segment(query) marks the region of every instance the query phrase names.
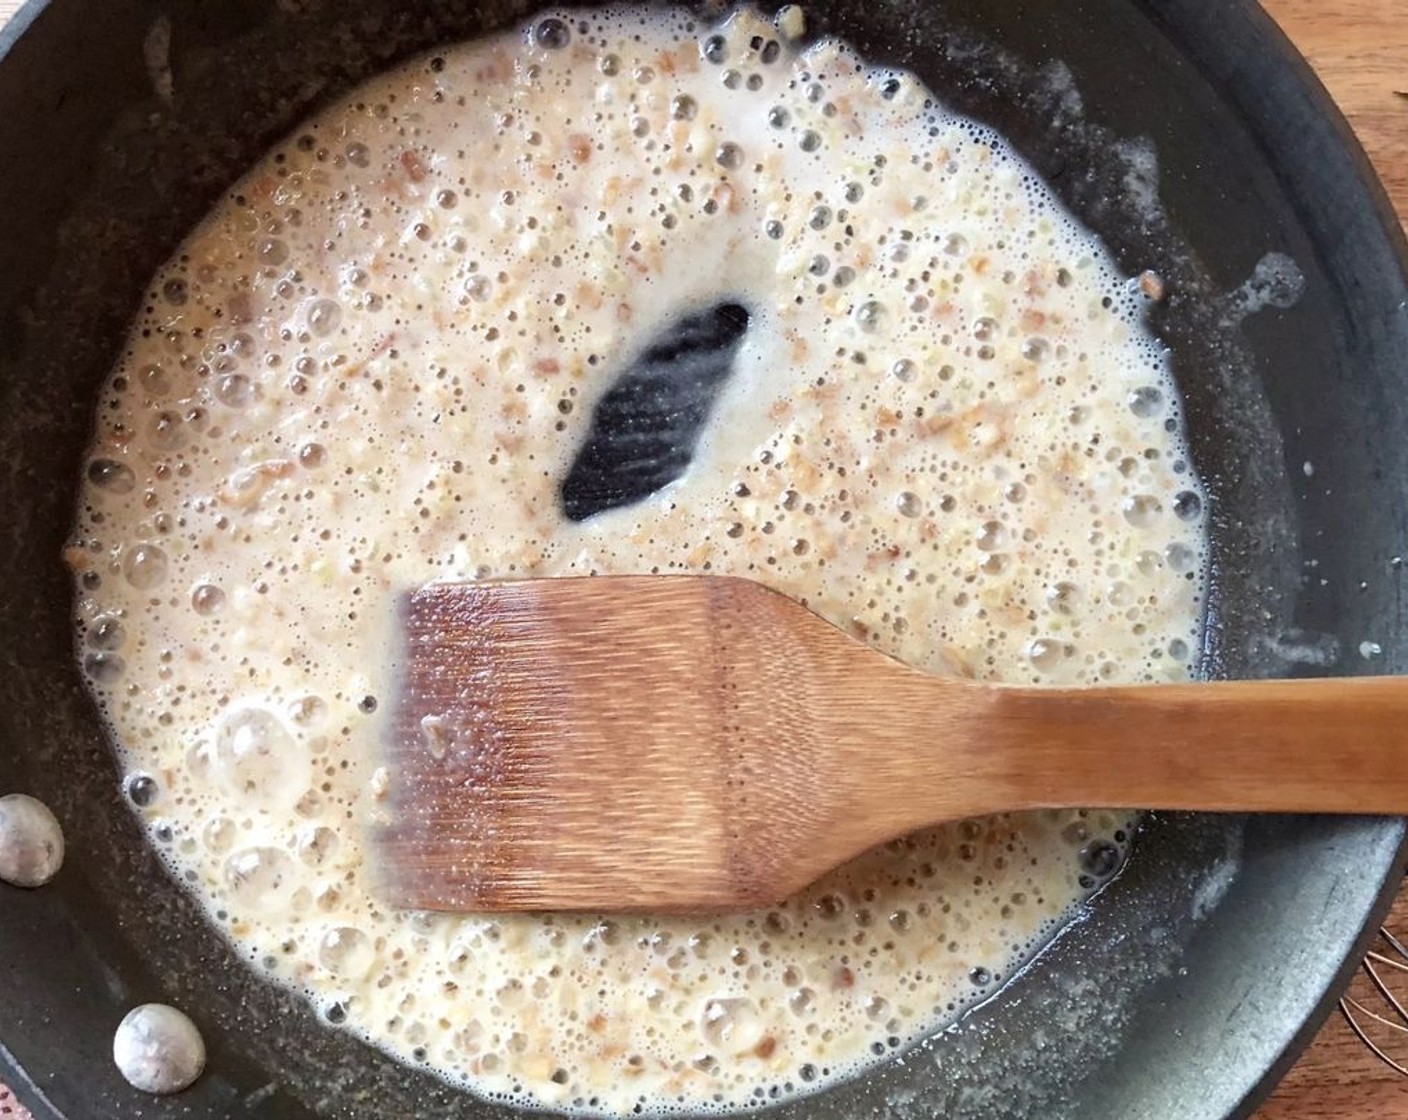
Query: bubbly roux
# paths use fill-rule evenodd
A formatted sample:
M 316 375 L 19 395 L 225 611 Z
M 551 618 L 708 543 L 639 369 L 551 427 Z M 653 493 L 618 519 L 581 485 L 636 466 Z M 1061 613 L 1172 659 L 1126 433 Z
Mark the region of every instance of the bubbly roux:
M 743 574 L 777 587 L 908 663 L 988 679 L 1049 683 L 1185 679 L 1197 644 L 1205 544 L 1200 497 L 1165 356 L 1142 322 L 1142 296 L 1000 136 L 946 110 L 909 74 L 870 67 L 836 40 L 801 46 L 796 8 L 770 22 L 746 10 L 714 27 L 654 7 L 543 15 L 525 28 L 423 57 L 372 81 L 309 121 L 241 181 L 163 268 L 102 398 L 72 547 L 82 662 L 120 750 L 131 798 L 168 863 L 252 963 L 379 1047 L 483 1095 L 595 1113 L 730 1110 L 817 1087 L 861 1069 L 952 1019 L 1019 968 L 1119 864 L 1131 822 L 1101 811 L 1003 817 L 938 829 L 876 851 L 773 910 L 717 919 L 435 915 L 384 911 L 369 890 L 362 829 L 382 788 L 374 747 L 393 684 L 387 664 L 395 595 L 426 580 L 668 570 Z M 572 523 L 557 492 L 600 399 L 642 346 L 682 315 L 728 299 L 750 310 L 749 329 L 686 475 L 643 502 Z

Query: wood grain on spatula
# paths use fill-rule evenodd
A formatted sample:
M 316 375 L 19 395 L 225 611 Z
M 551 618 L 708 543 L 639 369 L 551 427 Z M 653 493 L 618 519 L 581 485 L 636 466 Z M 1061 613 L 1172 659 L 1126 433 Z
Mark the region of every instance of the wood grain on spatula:
M 1007 810 L 1077 807 L 1408 813 L 1408 679 L 1387 677 L 1064 689 L 1006 687 L 935 676 L 908 668 L 843 633 L 798 603 L 744 579 L 645 575 L 427 586 L 405 601 L 403 685 L 390 721 L 385 821 L 373 834 L 384 902 L 399 907 L 442 910 L 709 910 L 771 904 L 878 842 L 936 823 Z

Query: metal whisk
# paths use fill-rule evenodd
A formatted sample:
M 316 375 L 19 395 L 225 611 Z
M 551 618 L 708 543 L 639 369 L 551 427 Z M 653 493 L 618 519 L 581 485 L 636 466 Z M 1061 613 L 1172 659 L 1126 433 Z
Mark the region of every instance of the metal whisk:
M 1401 1044 L 1408 1033 L 1408 1008 L 1386 981 L 1385 976 L 1408 974 L 1408 948 L 1384 927 L 1380 927 L 1378 940 L 1366 955 L 1361 965 L 1361 970 L 1391 1016 L 1367 1005 L 1348 991 L 1339 1000 L 1340 1010 L 1351 1030 L 1379 1059 L 1401 1075 L 1408 1077 L 1408 1068 L 1397 1060 L 1385 1049 L 1385 1045 Z

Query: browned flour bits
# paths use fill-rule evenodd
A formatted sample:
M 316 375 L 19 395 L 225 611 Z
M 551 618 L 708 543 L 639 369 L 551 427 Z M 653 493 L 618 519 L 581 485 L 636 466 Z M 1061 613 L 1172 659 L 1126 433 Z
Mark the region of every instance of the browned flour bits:
M 909 664 L 1020 683 L 1185 680 L 1198 640 L 1205 529 L 1166 356 L 1141 321 L 1144 298 L 999 135 L 944 110 L 911 74 L 870 67 L 836 40 L 801 47 L 796 8 L 771 21 L 744 10 L 714 27 L 656 7 L 553 12 L 511 32 L 418 59 L 361 87 L 308 122 L 238 184 L 162 270 L 102 399 L 73 546 L 82 663 L 121 750 L 129 795 L 158 848 L 253 966 L 298 991 L 375 1045 L 483 1095 L 592 1113 L 728 1110 L 826 1085 L 947 1022 L 1018 968 L 1119 863 L 1130 821 L 1103 812 L 1011 816 L 931 831 L 873 853 L 774 910 L 725 918 L 474 917 L 385 912 L 369 892 L 361 827 L 378 809 L 375 741 L 394 682 L 388 660 L 393 596 L 427 580 L 689 570 L 745 575 L 788 593 Z M 601 400 L 643 347 L 684 316 L 729 302 L 749 319 L 684 475 L 636 503 L 572 521 L 559 491 Z

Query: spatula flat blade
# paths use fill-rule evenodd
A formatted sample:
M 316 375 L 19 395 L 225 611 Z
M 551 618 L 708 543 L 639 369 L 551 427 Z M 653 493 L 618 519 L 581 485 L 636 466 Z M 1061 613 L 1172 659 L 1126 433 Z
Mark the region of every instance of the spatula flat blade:
M 705 910 L 774 901 L 794 883 L 777 886 L 759 819 L 786 823 L 806 789 L 771 795 L 749 783 L 734 696 L 752 697 L 760 682 L 739 682 L 740 630 L 767 617 L 773 594 L 744 581 L 641 578 L 429 585 L 403 600 L 401 686 L 385 743 L 387 776 L 382 823 L 374 832 L 383 901 L 397 907 L 436 910 L 598 909 L 610 898 L 618 909 Z M 584 581 L 595 585 L 589 598 L 580 594 Z M 652 837 L 645 848 L 626 837 Z M 770 804 L 747 804 L 750 793 Z

